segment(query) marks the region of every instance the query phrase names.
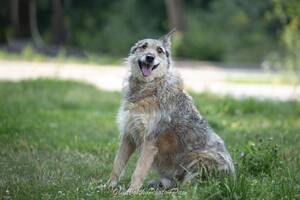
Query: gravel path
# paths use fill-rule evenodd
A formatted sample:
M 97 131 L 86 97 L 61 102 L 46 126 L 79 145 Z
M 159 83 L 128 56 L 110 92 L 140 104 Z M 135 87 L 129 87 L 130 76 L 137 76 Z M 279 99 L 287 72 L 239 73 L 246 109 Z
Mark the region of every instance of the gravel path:
M 293 99 L 300 101 L 300 86 L 265 84 L 241 84 L 231 83 L 225 80 L 239 78 L 240 79 L 244 78 L 258 80 L 263 80 L 268 75 L 257 69 L 253 70 L 220 68 L 207 63 L 203 63 L 199 66 L 196 67 L 183 62 L 177 62 L 178 70 L 183 78 L 187 89 L 197 92 L 209 91 L 215 94 L 224 95 L 230 95 L 237 98 L 250 97 L 261 99 L 269 99 L 286 101 Z M 78 64 L 54 63 L 41 63 L 29 62 L 7 61 L 0 60 L 0 80 L 4 80 L 17 81 L 26 79 L 49 78 L 54 78 L 68 80 L 76 80 L 89 83 L 100 89 L 112 91 L 119 91 L 122 86 L 122 79 L 126 76 L 128 67 L 122 66 L 102 66 Z

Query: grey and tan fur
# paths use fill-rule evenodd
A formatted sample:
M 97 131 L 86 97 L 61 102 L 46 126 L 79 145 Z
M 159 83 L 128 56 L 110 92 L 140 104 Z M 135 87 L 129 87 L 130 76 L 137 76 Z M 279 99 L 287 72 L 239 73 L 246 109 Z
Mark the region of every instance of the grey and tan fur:
M 156 169 L 160 176 L 157 180 L 150 183 L 154 186 L 172 187 L 175 180 L 180 181 L 184 180 L 190 173 L 196 172 L 200 169 L 204 169 L 208 173 L 214 170 L 224 171 L 230 173 L 234 173 L 234 166 L 231 158 L 225 147 L 223 140 L 211 129 L 205 120 L 196 109 L 191 98 L 183 89 L 182 79 L 173 69 L 170 57 L 170 33 L 157 40 L 153 39 L 146 39 L 139 41 L 132 47 L 128 60 L 131 70 L 130 76 L 126 79 L 123 91 L 123 97 L 118 116 L 118 122 L 121 134 L 121 139 L 119 149 L 115 159 L 113 169 L 108 184 L 111 186 L 115 186 L 124 167 L 129 158 L 136 149 L 140 152 L 136 167 L 132 176 L 131 183 L 127 193 L 137 192 L 140 188 L 146 175 L 151 168 Z

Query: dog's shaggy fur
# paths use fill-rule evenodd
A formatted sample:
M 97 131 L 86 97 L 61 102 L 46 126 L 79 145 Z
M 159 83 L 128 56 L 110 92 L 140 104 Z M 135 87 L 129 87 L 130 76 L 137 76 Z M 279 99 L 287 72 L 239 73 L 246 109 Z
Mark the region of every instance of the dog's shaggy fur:
M 173 69 L 170 57 L 170 33 L 157 40 L 153 39 L 147 39 L 137 42 L 131 49 L 128 59 L 128 63 L 131 68 L 131 74 L 125 82 L 125 86 L 123 90 L 123 98 L 118 117 L 118 121 L 121 134 L 121 140 L 119 148 L 108 184 L 112 186 L 116 185 L 119 177 L 127 161 L 133 152 L 138 148 L 140 155 L 135 171 L 134 171 L 128 193 L 135 192 L 139 190 L 148 171 L 151 167 L 157 170 L 160 176 L 158 180 L 152 182 L 151 185 L 156 186 L 170 187 L 174 186 L 175 180 L 180 181 L 184 180 L 189 174 L 201 170 L 209 173 L 214 170 L 223 171 L 230 173 L 234 173 L 234 166 L 231 158 L 225 147 L 223 140 L 211 129 L 205 120 L 196 109 L 190 96 L 184 92 L 181 78 Z

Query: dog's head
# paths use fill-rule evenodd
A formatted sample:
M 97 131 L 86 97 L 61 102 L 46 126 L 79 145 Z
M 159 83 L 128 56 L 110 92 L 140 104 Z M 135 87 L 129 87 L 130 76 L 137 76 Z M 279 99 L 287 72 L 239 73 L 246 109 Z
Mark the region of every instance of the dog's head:
M 174 30 L 173 30 L 159 39 L 146 39 L 138 41 L 131 49 L 130 54 L 127 60 L 131 68 L 132 75 L 140 80 L 145 81 L 150 81 L 156 78 L 162 77 L 166 74 L 170 67 L 170 51 L 171 45 L 170 38 Z

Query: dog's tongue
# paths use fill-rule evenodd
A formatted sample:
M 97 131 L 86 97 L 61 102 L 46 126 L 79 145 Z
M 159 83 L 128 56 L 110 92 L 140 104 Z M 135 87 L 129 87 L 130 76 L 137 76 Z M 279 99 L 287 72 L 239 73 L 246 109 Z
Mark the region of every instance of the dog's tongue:
M 151 76 L 151 71 L 152 73 L 150 66 L 149 68 L 145 66 L 142 67 L 142 72 L 145 77 L 149 76 L 150 74 Z

